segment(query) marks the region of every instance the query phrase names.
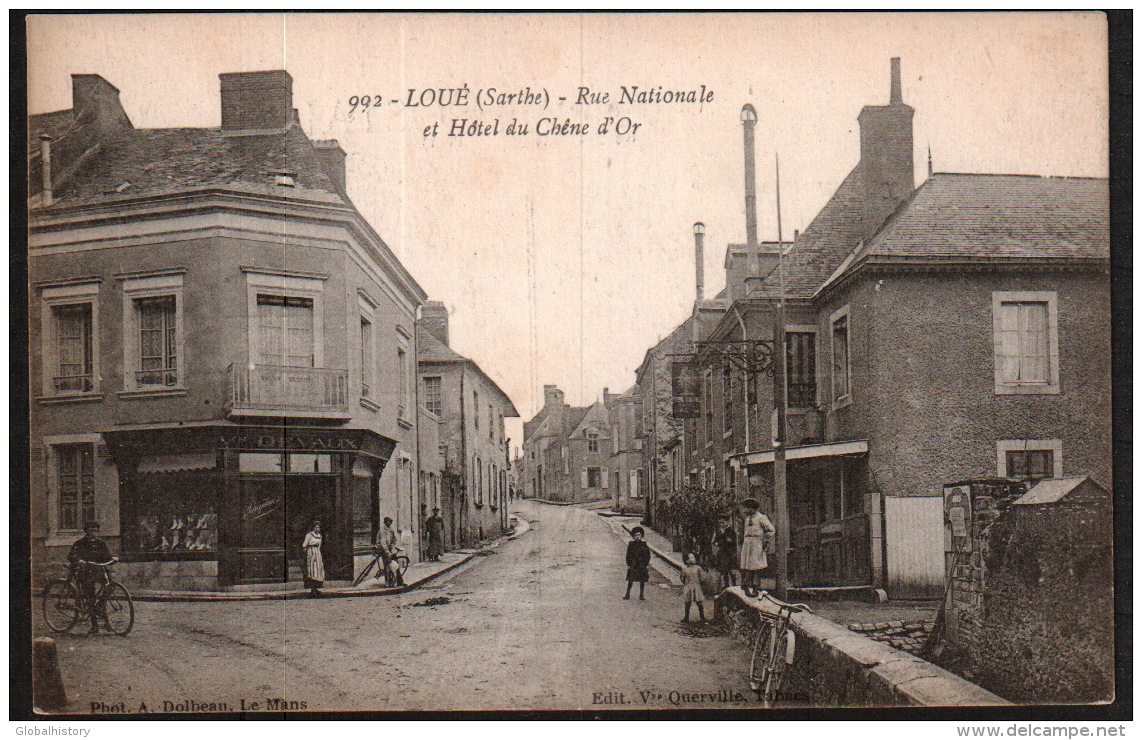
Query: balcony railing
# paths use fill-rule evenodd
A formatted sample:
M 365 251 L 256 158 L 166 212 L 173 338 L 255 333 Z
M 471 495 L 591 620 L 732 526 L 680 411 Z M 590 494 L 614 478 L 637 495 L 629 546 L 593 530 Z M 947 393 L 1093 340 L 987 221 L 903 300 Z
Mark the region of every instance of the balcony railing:
M 57 392 L 91 392 L 93 389 L 93 374 L 82 374 L 84 375 L 62 376 L 58 376 L 54 378 L 54 387 Z
M 135 372 L 135 377 L 136 385 L 141 386 L 154 386 L 173 387 L 177 385 L 177 369 L 173 368 L 164 368 L 160 369 L 144 370 Z
M 338 369 L 259 365 L 251 367 L 232 365 L 228 369 L 229 383 L 229 412 L 231 416 L 253 415 L 298 416 L 313 416 L 329 418 L 350 418 L 348 399 L 348 371 Z

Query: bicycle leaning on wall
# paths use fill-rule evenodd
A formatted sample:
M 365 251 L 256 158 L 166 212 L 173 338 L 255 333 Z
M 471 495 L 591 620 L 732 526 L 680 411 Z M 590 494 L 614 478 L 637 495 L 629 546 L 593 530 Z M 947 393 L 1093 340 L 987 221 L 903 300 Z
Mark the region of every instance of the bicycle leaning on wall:
M 804 611 L 812 613 L 812 609 L 804 604 L 791 604 L 779 600 L 762 590 L 757 598 L 763 598 L 777 606 L 777 615 L 757 610 L 760 621 L 755 637 L 749 675 L 749 687 L 768 708 L 778 698 L 787 667 L 793 664 L 795 652 L 795 635 L 790 626 L 792 615 Z

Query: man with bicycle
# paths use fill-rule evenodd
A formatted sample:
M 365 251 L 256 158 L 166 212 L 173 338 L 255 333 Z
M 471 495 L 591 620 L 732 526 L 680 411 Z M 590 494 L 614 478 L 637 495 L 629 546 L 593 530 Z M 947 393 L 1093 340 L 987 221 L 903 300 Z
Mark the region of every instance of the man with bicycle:
M 381 559 L 383 567 L 382 571 L 386 580 L 387 585 L 393 585 L 393 577 L 391 569 L 391 563 L 397 548 L 398 537 L 392 526 L 394 520 L 390 517 L 384 517 L 383 526 L 378 532 L 375 547 L 375 552 Z
M 95 603 L 95 596 L 103 580 L 104 575 L 103 566 L 97 564 L 110 562 L 113 557 L 106 543 L 96 535 L 100 528 L 98 521 L 88 520 L 84 525 L 84 536 L 73 544 L 68 553 L 68 560 L 76 574 L 76 581 L 82 598 L 89 607 L 91 626 L 89 635 L 99 632 L 98 619 L 101 611 Z

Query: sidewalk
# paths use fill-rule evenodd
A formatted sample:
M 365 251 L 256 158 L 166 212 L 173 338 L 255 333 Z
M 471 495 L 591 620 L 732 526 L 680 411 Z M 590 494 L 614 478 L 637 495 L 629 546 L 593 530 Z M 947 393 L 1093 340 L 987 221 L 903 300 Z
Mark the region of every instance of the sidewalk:
M 903 601 L 871 603 L 851 600 L 815 599 L 803 590 L 793 589 L 796 597 L 810 602 L 816 614 L 856 633 L 914 654 L 919 653 L 932 626 L 939 601 Z M 654 555 L 666 564 L 680 572 L 682 567 L 682 553 L 675 553 L 670 540 L 650 528 L 643 525 L 645 539 Z M 640 523 L 642 517 L 634 516 L 624 517 L 616 516 L 609 523 L 616 534 L 629 539 L 629 530 Z M 772 591 L 775 587 L 773 578 L 763 578 L 759 588 Z M 761 603 L 760 599 L 747 597 L 739 592 L 738 598 L 751 603 Z
M 404 576 L 406 585 L 402 587 L 391 588 L 383 586 L 383 580 L 368 578 L 357 587 L 345 586 L 321 588 L 321 595 L 327 598 L 340 598 L 396 594 L 413 590 L 462 565 L 497 548 L 506 542 L 521 536 L 530 530 L 530 525 L 525 519 L 519 518 L 512 533 L 475 548 L 468 548 L 445 553 L 438 562 L 424 561 L 410 565 Z M 276 600 L 288 600 L 310 598 L 310 593 L 299 583 L 294 590 L 230 591 L 184 591 L 130 590 L 135 601 L 160 602 Z

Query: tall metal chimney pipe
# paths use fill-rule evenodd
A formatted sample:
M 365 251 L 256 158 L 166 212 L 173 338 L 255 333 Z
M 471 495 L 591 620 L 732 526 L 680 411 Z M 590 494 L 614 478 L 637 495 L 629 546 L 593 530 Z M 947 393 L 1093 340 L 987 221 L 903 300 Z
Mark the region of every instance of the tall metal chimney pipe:
M 891 79 L 890 96 L 889 105 L 895 105 L 902 104 L 901 77 L 900 57 L 895 57 L 890 60 Z
M 39 136 L 41 156 L 41 168 L 43 199 L 43 205 L 48 206 L 53 205 L 52 177 L 51 154 L 51 145 L 52 137 L 45 135 Z
M 750 261 L 750 276 L 756 275 L 758 267 L 756 263 L 758 243 L 757 224 L 754 141 L 754 130 L 757 119 L 757 115 L 753 106 L 747 103 L 743 107 L 741 113 L 741 120 L 743 124 L 744 148 L 745 196 L 747 250 Z
M 696 285 L 696 300 L 701 302 L 704 298 L 704 237 L 705 227 L 703 222 L 696 222 L 693 226 L 695 249 Z

